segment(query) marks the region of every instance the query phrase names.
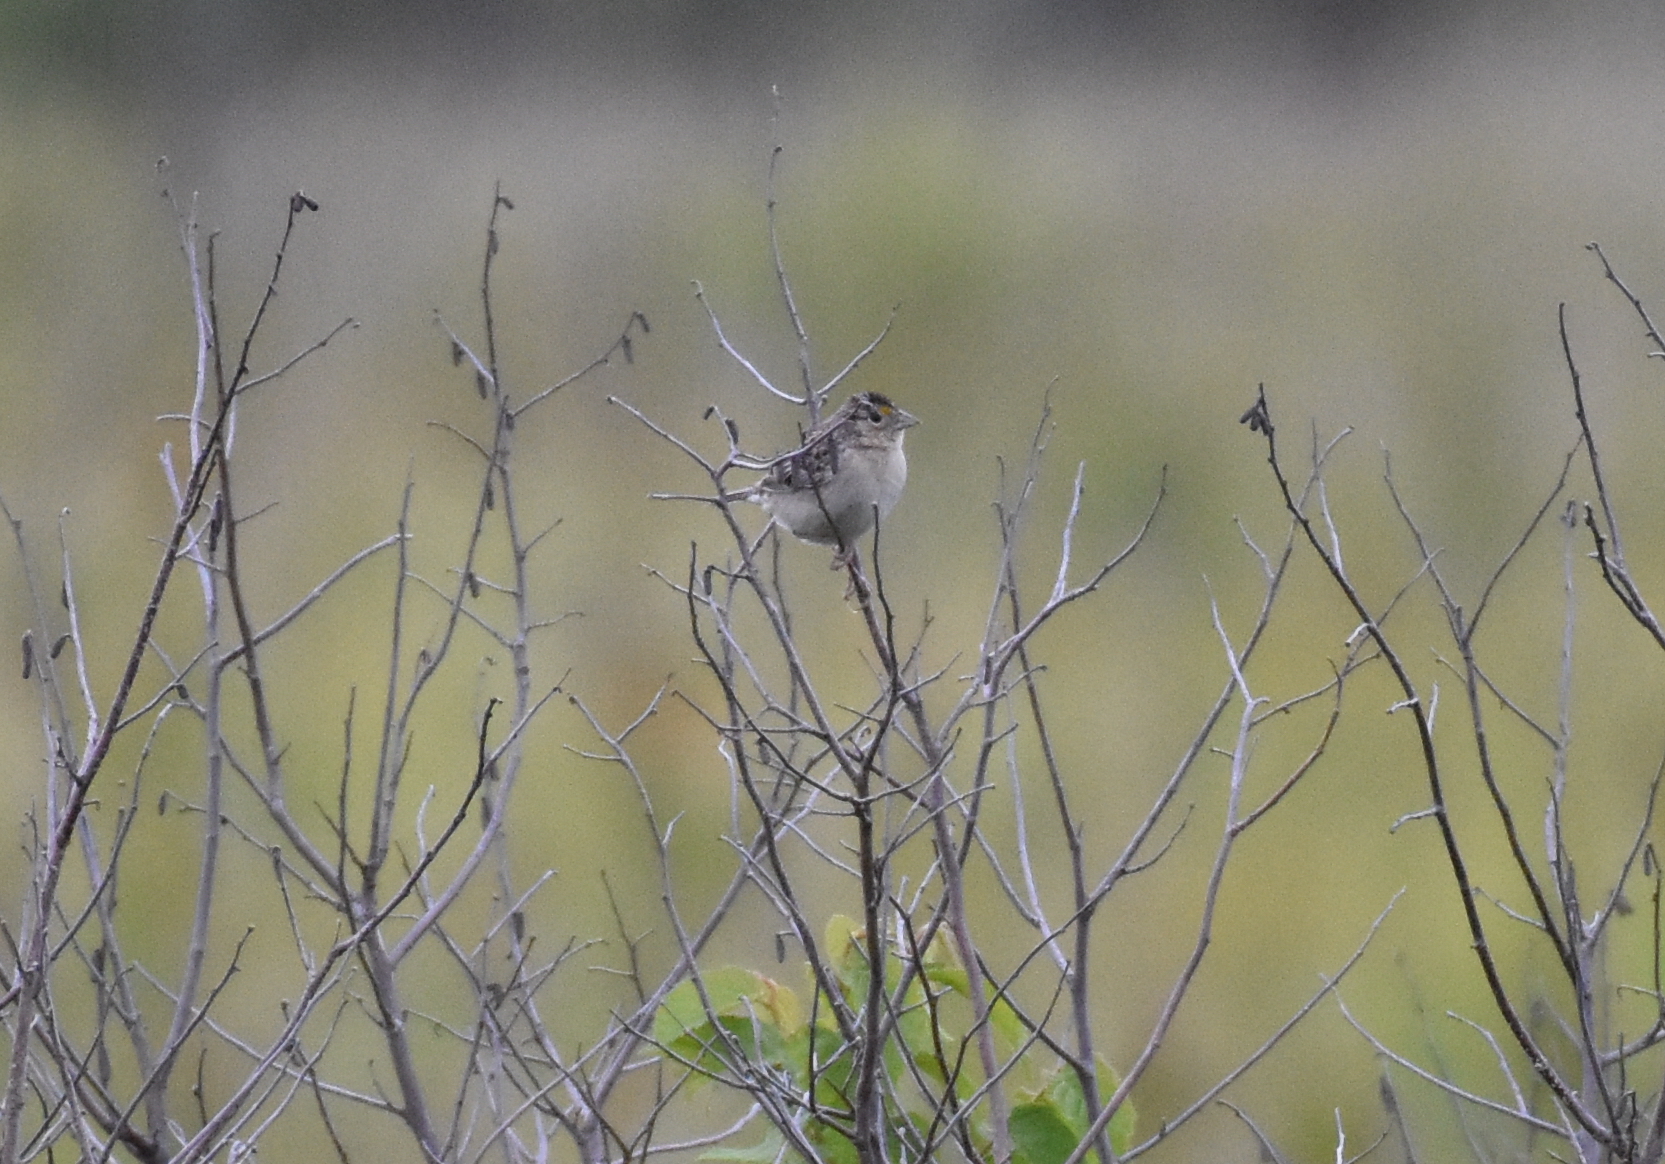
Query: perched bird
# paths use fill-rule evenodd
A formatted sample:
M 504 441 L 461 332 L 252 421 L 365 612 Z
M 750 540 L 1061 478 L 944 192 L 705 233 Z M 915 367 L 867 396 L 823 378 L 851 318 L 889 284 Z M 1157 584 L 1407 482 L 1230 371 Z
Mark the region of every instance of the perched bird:
M 842 565 L 846 554 L 855 548 L 856 540 L 874 526 L 875 508 L 881 521 L 891 512 L 903 491 L 907 474 L 904 440 L 906 430 L 919 421 L 879 392 L 858 393 L 806 435 L 800 448 L 772 460 L 765 476 L 739 496 L 760 504 L 773 519 L 805 542 L 843 547 L 833 566 Z

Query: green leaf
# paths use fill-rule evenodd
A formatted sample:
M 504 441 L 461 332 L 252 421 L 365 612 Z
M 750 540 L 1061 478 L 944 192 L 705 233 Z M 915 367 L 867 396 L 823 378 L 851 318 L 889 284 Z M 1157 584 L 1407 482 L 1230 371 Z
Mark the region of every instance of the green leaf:
M 933 1013 L 926 1005 L 924 988 L 916 984 L 907 991 L 904 1011 L 898 1018 L 897 1034 L 909 1058 L 929 1077 L 940 1084 L 945 1082 L 958 1054 L 959 1038 L 938 1027 L 933 1031 Z M 941 1014 L 939 1010 L 936 1014 L 940 1024 Z
M 869 971 L 866 946 L 866 931 L 853 918 L 838 913 L 830 918 L 824 931 L 825 955 L 847 1000 L 858 1006 L 864 1001 L 869 979 Z
M 759 1143 L 751 1147 L 741 1148 L 721 1146 L 708 1149 L 699 1155 L 699 1160 L 725 1162 L 725 1164 L 771 1164 L 781 1157 L 785 1139 L 777 1130 L 770 1128 Z
M 1079 1142 L 1080 1134 L 1070 1126 L 1054 1103 L 1046 1100 L 1015 1105 L 1010 1115 L 1010 1129 L 1014 1146 L 1014 1158 L 1025 1164 L 1059 1164 L 1070 1156 Z
M 1086 1100 L 1077 1075 L 1073 1070 L 1060 1066 L 1032 1101 L 1013 1107 L 1012 1138 L 1029 1164 L 1048 1164 L 1071 1154 L 1089 1128 Z M 1112 1151 L 1119 1155 L 1132 1146 L 1135 1130 L 1136 1114 L 1131 1102 L 1124 1101 L 1110 1121 L 1107 1129 Z M 1102 1057 L 1097 1060 L 1099 1094 L 1103 1100 L 1113 1094 L 1120 1081 L 1114 1069 Z M 1050 1155 L 1058 1149 L 1060 1135 L 1068 1141 L 1061 1157 Z M 1021 1133 L 1017 1112 L 1024 1112 Z
M 817 1149 L 821 1160 L 828 1164 L 859 1164 L 860 1156 L 853 1141 L 842 1133 L 822 1122 L 812 1122 L 805 1129 L 806 1136 Z
M 940 931 L 923 952 L 920 959 L 923 976 L 931 984 L 946 987 L 962 997 L 969 997 L 970 991 L 969 977 L 948 941 L 946 935 Z
M 701 1065 L 706 1070 L 718 1073 L 732 1056 L 722 1032 L 732 1036 L 741 1057 L 778 1065 L 786 1065 L 790 1038 L 803 1026 L 801 1003 L 794 992 L 771 979 L 741 967 L 724 967 L 702 976 L 700 985 L 691 980 L 681 983 L 669 993 L 654 1018 L 654 1038 L 674 1054 Z
M 854 1064 L 851 1056 L 839 1054 L 845 1045 L 835 1030 L 818 1025 L 802 1028 L 787 1039 L 782 1047 L 782 1065 L 791 1071 L 794 1081 L 800 1088 L 808 1086 L 810 1075 L 810 1051 L 812 1039 L 815 1053 L 816 1098 L 818 1102 L 834 1108 L 841 1107 L 847 1102 L 849 1081 Z
M 1011 1057 L 1030 1039 L 1030 1033 L 1012 1006 L 1002 999 L 996 998 L 989 1008 L 989 1021 L 996 1038 L 997 1048 L 1003 1056 Z
M 662 1044 L 672 1044 L 686 1035 L 711 1031 L 710 1020 L 698 985 L 692 979 L 681 983 L 668 994 L 655 1017 L 654 1038 Z M 737 967 L 726 967 L 703 975 L 705 997 L 709 997 L 712 1007 L 718 1015 L 727 1013 L 755 982 L 757 976 L 750 971 Z
M 933 965 L 927 962 L 924 967 L 924 974 L 927 980 L 934 985 L 945 987 L 962 997 L 969 997 L 970 991 L 969 977 L 964 969 L 957 965 Z
M 1119 1156 L 1126 1152 L 1133 1144 L 1136 1131 L 1136 1109 L 1129 1098 L 1123 1102 L 1109 1122 L 1108 1130 L 1112 1151 Z M 1108 1099 L 1122 1083 L 1119 1074 L 1102 1056 L 1096 1058 L 1098 1088 L 1101 1099 Z M 1077 1084 L 1076 1095 L 1082 1106 L 1082 1126 L 1085 1131 L 1085 1101 Z M 1074 1074 L 1069 1073 L 1073 1082 Z

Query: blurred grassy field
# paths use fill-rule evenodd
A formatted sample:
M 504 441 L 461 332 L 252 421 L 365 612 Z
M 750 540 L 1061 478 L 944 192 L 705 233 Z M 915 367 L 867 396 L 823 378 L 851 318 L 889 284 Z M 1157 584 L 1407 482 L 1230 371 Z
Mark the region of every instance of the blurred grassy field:
M 689 467 L 604 398 L 614 393 L 715 450 L 702 410 L 718 403 L 760 451 L 789 443 L 796 416 L 761 396 L 718 347 L 690 286 L 700 281 L 733 340 L 777 383 L 793 382 L 796 344 L 778 305 L 763 213 L 768 147 L 780 139 L 780 239 L 823 377 L 896 319 L 851 386 L 889 392 L 921 418 L 886 572 L 907 629 L 931 611 L 930 666 L 974 649 L 992 583 L 998 458 L 1021 459 L 1050 384 L 1059 421 L 1029 542 L 1042 585 L 1077 462 L 1089 488 L 1077 552 L 1108 556 L 1131 535 L 1167 468 L 1170 491 L 1149 544 L 1102 594 L 1041 640 L 1062 748 L 1095 852 L 1107 860 L 1225 680 L 1208 602 L 1240 636 L 1257 603 L 1258 568 L 1233 519 L 1268 546 L 1283 535 L 1263 448 L 1236 420 L 1265 381 L 1287 453 L 1350 426 L 1328 495 L 1369 597 L 1383 603 L 1419 564 L 1381 483 L 1382 453 L 1467 603 L 1547 493 L 1576 434 L 1555 320 L 1564 301 L 1639 576 L 1665 577 L 1661 375 L 1635 320 L 1583 245 L 1597 239 L 1643 298 L 1665 312 L 1661 56 L 1622 26 L 1592 21 L 1430 46 L 1358 86 L 1324 71 L 1199 65 L 1016 70 L 987 85 L 975 59 L 805 50 L 799 87 L 786 78 L 776 127 L 767 90 L 704 77 L 518 74 L 475 89 L 325 56 L 175 125 L 70 86 L 6 99 L 0 169 L 0 493 L 25 522 L 41 577 L 55 580 L 60 509 L 91 633 L 117 644 L 136 617 L 168 509 L 155 455 L 190 398 L 192 323 L 173 210 L 193 199 L 217 240 L 223 317 L 245 321 L 263 285 L 292 189 L 322 203 L 297 234 L 257 363 L 271 366 L 350 315 L 362 326 L 248 402 L 240 421 L 243 505 L 276 504 L 251 526 L 258 606 L 271 616 L 355 549 L 391 530 L 407 475 L 414 481 L 417 564 L 442 571 L 471 514 L 473 463 L 431 420 L 478 428 L 484 418 L 432 315 L 476 336 L 480 254 L 494 181 L 511 197 L 496 284 L 505 374 L 523 399 L 601 352 L 634 309 L 654 325 L 634 354 L 530 418 L 518 439 L 529 524 L 563 522 L 537 566 L 545 612 L 582 611 L 545 640 L 542 663 L 612 724 L 629 719 L 665 681 L 698 686 L 678 602 L 642 566 L 679 573 L 691 540 L 714 546 L 723 532 L 705 510 L 649 501 L 650 491 L 698 488 Z M 1251 1049 L 1343 959 L 1396 890 L 1409 890 L 1346 994 L 1379 1030 L 1416 1054 L 1430 1038 L 1480 1086 L 1487 1053 L 1440 1015 L 1449 1008 L 1491 1022 L 1431 827 L 1388 828 L 1426 803 L 1407 724 L 1382 712 L 1396 697 L 1376 675 L 1356 684 L 1336 746 L 1278 818 L 1243 844 L 1211 961 L 1138 1105 L 1171 1113 Z M 1577 544 L 1570 552 L 1579 583 L 1572 830 L 1590 888 L 1609 881 L 1659 760 L 1661 661 L 1629 634 Z M 610 929 L 594 872 L 605 867 L 651 925 L 655 875 L 618 852 L 643 826 L 623 783 L 561 750 L 587 743 L 581 720 L 562 707 L 538 728 L 539 772 L 522 786 L 521 874 L 562 870 L 543 922 L 557 937 Z M 386 568 L 353 581 L 277 647 L 274 681 L 304 799 L 332 795 L 349 688 L 374 689 L 385 651 Z M 1169 864 L 1112 906 L 1100 968 L 1111 1058 L 1132 1054 L 1187 942 L 1219 807 L 1205 800 Z M 1382 1127 L 1374 1055 L 1328 1008 L 1233 1094 L 1298 1159 L 1332 1152 L 1336 1110 L 1359 1145 Z M 1554 525 L 1525 554 L 1482 639 L 1500 682 L 1536 714 L 1554 720 L 1564 550 Z M 727 782 L 694 716 L 671 709 L 646 738 L 653 787 L 681 822 L 691 897 L 720 882 Z M 1258 676 L 1282 697 L 1322 684 L 1354 626 L 1307 560 Z M 455 782 L 483 699 L 505 682 L 483 641 L 477 675 L 458 680 L 412 779 Z M 0 692 L 0 797 L 18 807 L 38 798 L 40 733 L 29 689 L 11 668 Z M 810 649 L 864 675 L 848 643 L 857 626 L 817 550 L 792 560 Z M 1401 616 L 1419 679 L 1449 687 L 1441 737 L 1468 762 L 1442 619 L 1425 584 Z M 1472 771 L 1452 792 L 1483 883 L 1516 901 Z M 1549 759 L 1522 731 L 1498 741 L 1533 836 Z M 169 819 L 141 842 L 157 886 L 193 878 L 189 819 Z M 1248 1137 L 1221 1113 L 1163 1156 L 1248 1158 Z M 1313 717 L 1268 726 L 1257 756 L 1267 788 L 1316 730 Z M 31 619 L 12 554 L 0 574 L 0 637 L 16 642 Z M 1525 990 L 1549 975 L 1495 911 L 1489 915 Z M 184 920 L 162 905 L 144 935 L 164 962 Z M 770 959 L 763 921 L 724 952 L 762 967 Z M 1442 1103 L 1415 1091 L 1431 1145 L 1450 1132 Z M 1646 925 L 1630 922 L 1623 971 L 1645 973 Z M 23 882 L 15 844 L 0 861 L 8 914 Z M 95 689 L 113 685 L 115 655 L 95 661 Z

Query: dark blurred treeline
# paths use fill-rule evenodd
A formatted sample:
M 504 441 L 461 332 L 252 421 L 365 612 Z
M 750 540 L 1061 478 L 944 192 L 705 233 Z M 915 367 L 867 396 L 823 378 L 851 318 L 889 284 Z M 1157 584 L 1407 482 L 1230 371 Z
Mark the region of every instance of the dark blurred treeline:
M 1390 3 L 1335 0 L 834 0 L 507 0 L 462 4 L 452 0 L 13 0 L 0 6 L 1 83 L 14 99 L 66 82 L 119 102 L 202 103 L 252 93 L 309 69 L 339 63 L 489 87 L 540 71 L 623 84 L 643 73 L 690 83 L 763 85 L 817 66 L 847 70 L 864 61 L 970 68 L 997 83 L 1023 84 L 1039 74 L 1167 64 L 1300 70 L 1345 85 L 1392 79 L 1419 60 L 1481 34 L 1494 22 L 1539 21 L 1549 30 L 1566 20 L 1591 19 L 1587 7 L 1396 0 Z M 1608 13 L 1632 22 L 1657 22 L 1645 5 Z

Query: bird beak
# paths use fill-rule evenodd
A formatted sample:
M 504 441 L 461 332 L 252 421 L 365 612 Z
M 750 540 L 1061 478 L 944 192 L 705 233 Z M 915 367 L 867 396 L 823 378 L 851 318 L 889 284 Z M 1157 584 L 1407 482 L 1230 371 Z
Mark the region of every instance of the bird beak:
M 918 418 L 905 410 L 899 408 L 895 408 L 890 419 L 899 427 L 903 429 L 914 426 L 920 423 Z

